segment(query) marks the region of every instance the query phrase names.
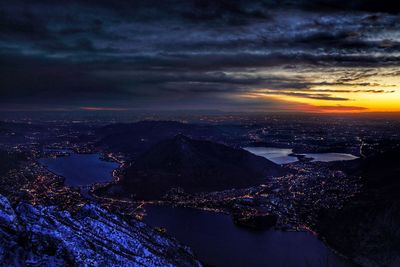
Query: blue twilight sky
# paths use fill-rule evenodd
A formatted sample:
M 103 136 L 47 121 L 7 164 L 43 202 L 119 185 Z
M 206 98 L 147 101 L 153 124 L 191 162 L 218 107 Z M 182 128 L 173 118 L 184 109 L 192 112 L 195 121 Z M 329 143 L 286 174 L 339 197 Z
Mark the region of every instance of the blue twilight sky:
M 400 94 L 398 90 L 400 35 L 400 4 L 395 1 L 344 1 L 340 0 L 266 1 L 153 0 L 119 1 L 19 1 L 0 2 L 0 104 L 3 109 L 80 109 L 87 110 L 106 109 L 110 110 L 139 109 L 214 109 L 242 111 L 342 110 L 347 111 L 378 110 L 378 104 L 392 110 Z M 374 106 L 367 104 L 370 98 L 380 102 Z

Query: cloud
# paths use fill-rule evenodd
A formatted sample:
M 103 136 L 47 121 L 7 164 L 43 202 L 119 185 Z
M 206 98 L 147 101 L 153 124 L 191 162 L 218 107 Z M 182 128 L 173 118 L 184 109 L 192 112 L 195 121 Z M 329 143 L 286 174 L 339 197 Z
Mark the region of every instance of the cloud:
M 132 106 L 166 106 L 173 100 L 175 106 L 197 105 L 204 107 L 231 107 L 238 103 L 231 100 L 240 94 L 257 92 L 265 87 L 272 91 L 264 93 L 330 101 L 349 101 L 342 95 L 348 93 L 366 93 L 377 94 L 394 92 L 385 88 L 385 84 L 368 81 L 373 77 L 384 75 L 390 77 L 398 75 L 400 40 L 398 32 L 400 5 L 395 3 L 385 4 L 380 1 L 335 1 L 321 0 L 299 1 L 243 1 L 179 0 L 95 1 L 16 1 L 0 4 L 0 103 L 17 103 L 29 105 L 36 103 L 83 107 Z M 309 77 L 308 73 L 335 73 L 335 78 L 323 80 Z M 274 106 L 272 102 L 265 101 L 265 105 Z M 257 104 L 246 102 L 249 108 Z
M 258 92 L 254 94 L 257 95 L 263 96 L 274 95 L 280 95 L 297 97 L 304 98 L 321 100 L 334 101 L 346 101 L 350 100 L 348 98 L 332 96 L 331 94 L 327 94 L 307 93 L 302 93 L 294 91 L 290 91 L 270 90 L 263 90 L 262 92 Z

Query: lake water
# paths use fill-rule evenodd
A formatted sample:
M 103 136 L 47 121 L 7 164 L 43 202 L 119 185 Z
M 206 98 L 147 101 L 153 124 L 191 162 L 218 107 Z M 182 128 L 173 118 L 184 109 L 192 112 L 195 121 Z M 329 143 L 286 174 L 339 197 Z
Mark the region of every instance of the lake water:
M 312 161 L 328 162 L 335 161 L 344 161 L 357 159 L 358 157 L 355 156 L 350 154 L 340 153 L 306 153 L 300 155 L 304 155 L 308 158 L 312 158 Z
M 112 180 L 112 171 L 120 166 L 115 162 L 111 162 L 102 160 L 99 154 L 77 154 L 71 151 L 67 151 L 70 155 L 56 158 L 42 158 L 38 161 L 52 172 L 65 178 L 65 184 L 69 186 L 83 186 L 92 184 L 98 182 L 106 182 Z
M 261 156 L 268 159 L 277 164 L 284 164 L 296 162 L 298 161 L 298 158 L 294 156 L 289 156 L 293 151 L 292 149 L 284 148 L 260 147 L 244 147 L 243 149 L 247 151 L 256 155 Z M 353 155 L 342 153 L 303 153 L 299 154 L 311 159 L 314 163 L 315 161 L 324 162 L 338 161 L 353 160 L 359 158 Z
M 236 226 L 229 215 L 186 208 L 176 208 L 168 206 L 161 206 L 151 205 L 146 207 L 147 215 L 144 220 L 148 225 L 167 228 L 167 233 L 175 237 L 181 242 L 190 246 L 198 257 L 207 264 L 218 266 L 250 266 L 255 267 L 259 266 L 290 267 L 324 267 L 328 266 L 347 267 L 354 266 L 337 255 L 315 236 L 307 232 L 286 232 L 274 230 L 260 231 L 254 231 Z
M 247 151 L 256 155 L 264 157 L 277 164 L 283 164 L 292 163 L 298 161 L 297 157 L 289 156 L 289 154 L 294 153 L 292 149 L 283 148 L 261 147 L 246 147 L 242 149 L 247 150 Z

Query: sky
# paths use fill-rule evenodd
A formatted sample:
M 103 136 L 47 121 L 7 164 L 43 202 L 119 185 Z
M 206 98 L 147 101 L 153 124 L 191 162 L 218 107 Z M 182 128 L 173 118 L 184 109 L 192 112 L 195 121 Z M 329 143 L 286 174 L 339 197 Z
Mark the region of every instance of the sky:
M 0 2 L 0 110 L 80 110 L 84 111 L 164 110 L 205 110 L 275 112 L 319 112 L 323 113 L 400 111 L 400 2 L 394 1 L 307 0 L 299 1 L 282 0 L 248 1 L 191 0 L 79 1 L 15 1 Z

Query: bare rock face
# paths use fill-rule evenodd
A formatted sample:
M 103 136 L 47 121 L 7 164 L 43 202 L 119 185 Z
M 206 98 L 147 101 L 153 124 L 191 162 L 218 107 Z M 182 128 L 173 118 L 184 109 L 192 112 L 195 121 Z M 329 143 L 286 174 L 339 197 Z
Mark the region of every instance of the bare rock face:
M 59 211 L 55 207 L 35 206 L 27 204 L 20 204 L 14 210 L 7 199 L 0 195 L 0 262 L 7 266 L 134 266 L 201 266 L 194 256 L 190 249 L 148 227 L 144 223 L 137 221 L 129 224 L 117 216 L 93 204 L 85 205 L 74 217 L 68 211 Z

